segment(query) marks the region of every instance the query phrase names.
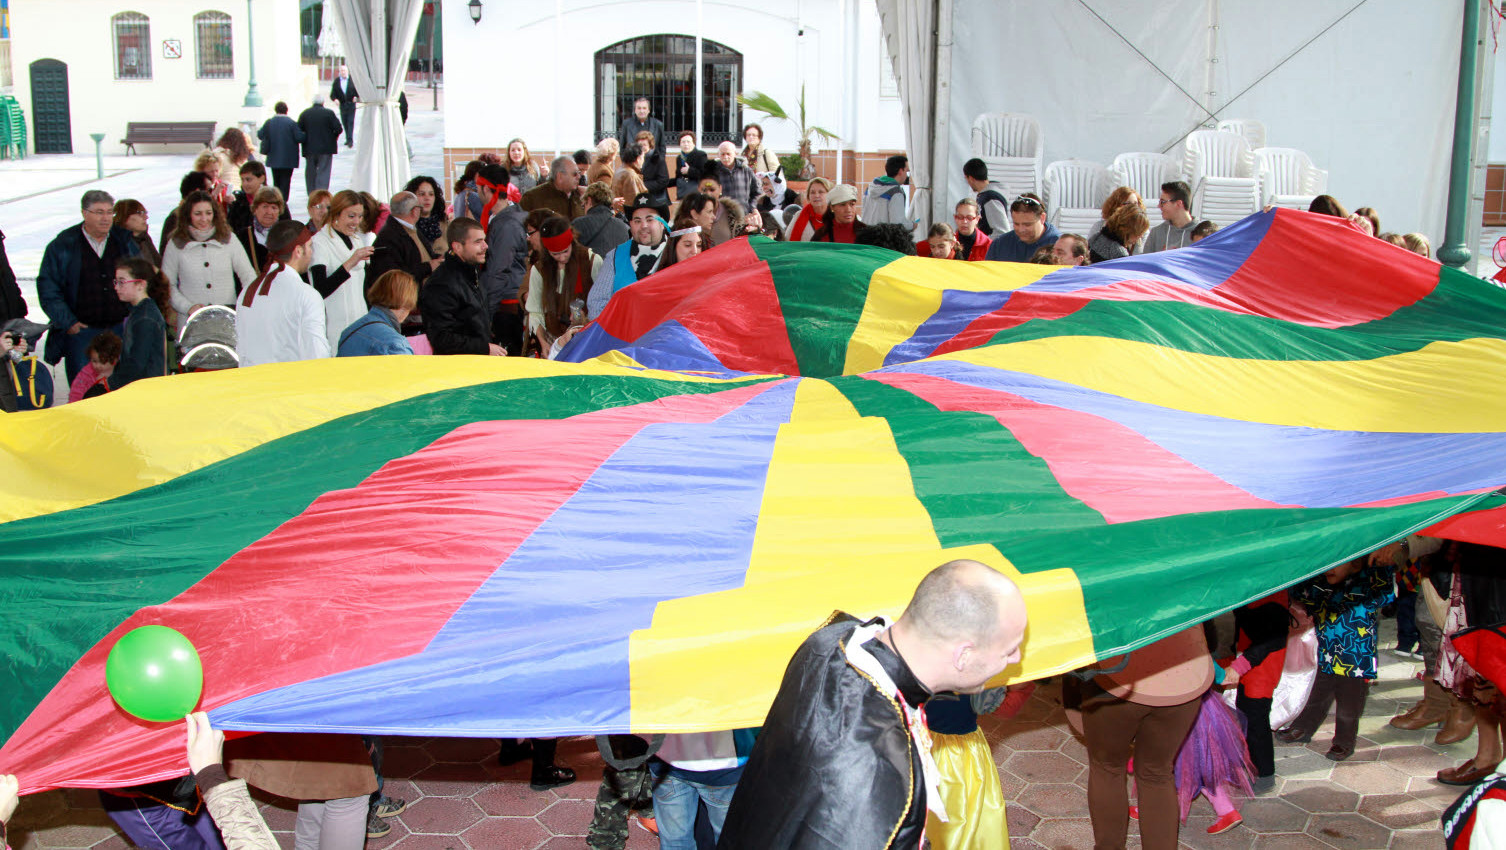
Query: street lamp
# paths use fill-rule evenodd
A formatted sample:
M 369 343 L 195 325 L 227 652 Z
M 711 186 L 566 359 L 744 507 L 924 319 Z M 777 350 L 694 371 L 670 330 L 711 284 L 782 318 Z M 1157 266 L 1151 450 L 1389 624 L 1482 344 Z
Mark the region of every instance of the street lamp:
M 252 18 L 252 0 L 247 0 L 247 16 L 246 23 L 248 42 L 248 56 L 249 86 L 243 105 L 245 107 L 260 107 L 264 104 L 258 89 L 256 79 L 254 45 L 254 28 Z
M 470 0 L 468 4 L 469 14 L 474 24 L 479 24 L 482 14 L 482 5 L 481 0 Z

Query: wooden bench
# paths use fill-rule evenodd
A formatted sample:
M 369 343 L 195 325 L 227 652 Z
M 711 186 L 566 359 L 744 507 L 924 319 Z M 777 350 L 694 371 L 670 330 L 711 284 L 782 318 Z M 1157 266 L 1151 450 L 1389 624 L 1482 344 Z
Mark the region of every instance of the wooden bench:
M 135 144 L 198 144 L 206 147 L 210 146 L 213 140 L 216 122 L 205 121 L 203 122 L 129 122 L 126 137 L 120 141 L 127 146 L 127 154 L 136 153 Z

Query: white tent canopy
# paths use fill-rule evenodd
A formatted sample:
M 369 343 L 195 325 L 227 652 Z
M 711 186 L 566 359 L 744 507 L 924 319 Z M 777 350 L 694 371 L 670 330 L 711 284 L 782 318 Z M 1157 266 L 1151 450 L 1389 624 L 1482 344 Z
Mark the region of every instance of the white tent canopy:
M 876 0 L 908 118 L 907 129 L 917 187 L 935 184 L 930 219 L 948 221 L 951 204 L 969 193 L 960 171 L 970 152 L 970 124 L 982 112 L 1011 112 L 1033 114 L 1043 129 L 1046 162 L 1076 157 L 1106 164 L 1121 151 L 1165 151 L 1178 156 L 1186 134 L 1224 119 L 1256 119 L 1267 127 L 1267 145 L 1302 149 L 1329 172 L 1329 191 L 1348 206 L 1374 206 L 1388 232 L 1422 231 L 1439 244 L 1444 224 L 1461 33 L 1456 4 L 1421 4 L 1406 0 L 1272 0 L 1259 3 L 1228 3 L 1217 0 L 1078 0 L 1046 3 L 987 0 Z M 934 50 L 935 74 L 926 73 Z
M 406 75 L 409 56 L 424 4 L 410 0 L 331 0 L 325 5 L 326 15 L 333 11 L 340 42 L 344 46 L 347 65 L 360 97 L 356 131 L 356 154 L 350 188 L 367 192 L 384 201 L 401 189 L 410 178 L 406 138 L 397 104 Z

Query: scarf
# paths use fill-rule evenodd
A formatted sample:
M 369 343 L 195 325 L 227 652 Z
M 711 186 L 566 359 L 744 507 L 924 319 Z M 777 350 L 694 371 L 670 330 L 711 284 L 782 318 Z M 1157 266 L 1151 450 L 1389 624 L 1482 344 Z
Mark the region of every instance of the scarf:
M 878 618 L 873 624 L 856 628 L 849 638 L 845 647 L 846 658 L 853 667 L 871 679 L 885 695 L 891 697 L 900 706 L 908 735 L 914 743 L 921 763 L 923 784 L 926 791 L 927 809 L 943 822 L 948 821 L 944 803 L 939 791 L 939 771 L 932 755 L 930 733 L 926 723 L 923 705 L 913 707 L 908 704 L 898 687 L 879 663 L 862 645 L 875 637 L 891 624 L 884 619 Z
M 788 239 L 792 241 L 800 241 L 804 231 L 807 227 L 813 231 L 820 225 L 820 218 L 815 213 L 812 205 L 807 202 L 803 207 L 791 227 Z
M 215 231 L 213 227 L 201 230 L 196 228 L 190 227 L 188 230 L 190 237 L 193 241 L 207 242 L 215 235 Z
M 273 280 L 286 268 L 286 261 L 299 246 L 306 244 L 311 240 L 314 234 L 305 228 L 299 235 L 295 242 L 275 254 L 269 251 L 266 266 L 258 277 L 245 289 L 242 301 L 242 306 L 251 307 L 255 296 L 268 294 Z

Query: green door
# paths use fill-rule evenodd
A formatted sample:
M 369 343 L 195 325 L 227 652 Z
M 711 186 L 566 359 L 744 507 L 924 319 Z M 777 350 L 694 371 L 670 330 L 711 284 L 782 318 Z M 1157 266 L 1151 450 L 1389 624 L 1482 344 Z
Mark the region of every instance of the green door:
M 30 68 L 35 151 L 39 153 L 72 153 L 72 147 L 67 64 L 53 59 L 42 59 L 31 63 Z

